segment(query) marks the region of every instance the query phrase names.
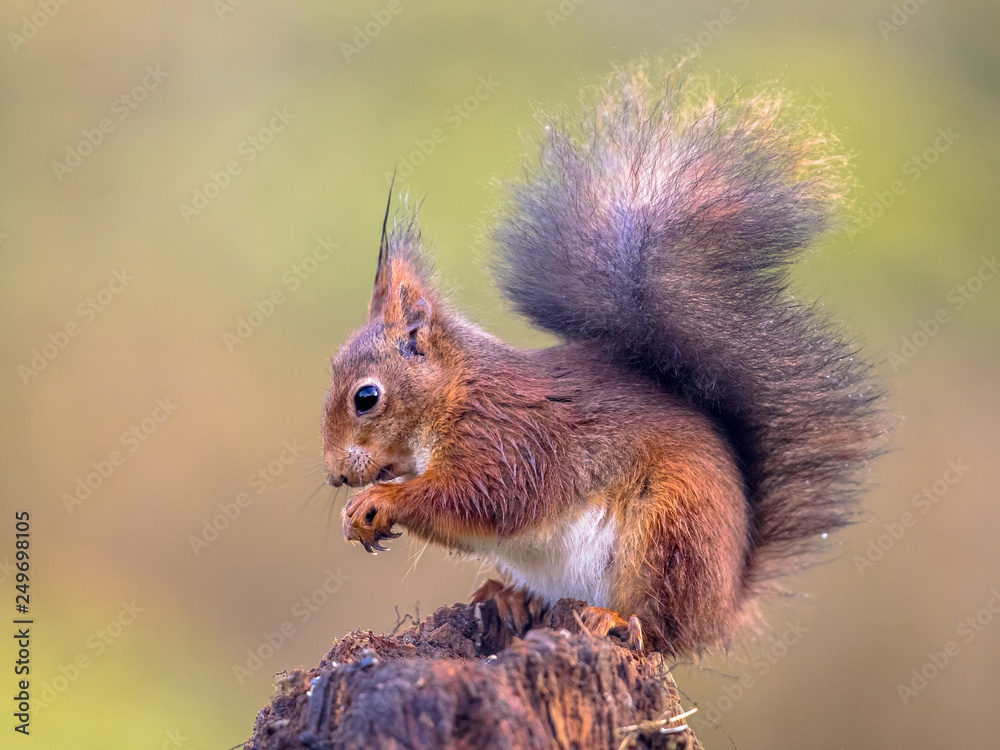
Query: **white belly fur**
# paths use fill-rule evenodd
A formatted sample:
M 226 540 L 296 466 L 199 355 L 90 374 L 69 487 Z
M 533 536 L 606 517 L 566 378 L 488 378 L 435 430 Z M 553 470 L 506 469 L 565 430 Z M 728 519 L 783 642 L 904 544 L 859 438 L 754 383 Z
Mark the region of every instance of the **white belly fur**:
M 612 571 L 612 553 L 617 535 L 617 524 L 602 506 L 592 506 L 576 519 L 561 525 L 549 535 L 527 534 L 514 538 L 494 541 L 478 540 L 472 545 L 477 553 L 489 559 L 507 578 L 506 582 L 524 588 L 548 601 L 550 605 L 565 597 L 581 599 L 594 606 L 611 607 Z

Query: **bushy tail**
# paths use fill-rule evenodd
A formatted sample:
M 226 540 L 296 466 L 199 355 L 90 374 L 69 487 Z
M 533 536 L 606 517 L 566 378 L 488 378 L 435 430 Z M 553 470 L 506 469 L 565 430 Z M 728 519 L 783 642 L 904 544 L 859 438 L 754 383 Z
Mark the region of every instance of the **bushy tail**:
M 819 537 L 850 522 L 858 468 L 878 452 L 883 429 L 878 392 L 868 376 L 869 366 L 813 306 L 796 301 L 787 292 L 786 266 L 830 223 L 838 200 L 836 160 L 826 155 L 827 143 L 780 116 L 777 94 L 713 101 L 697 83 L 651 85 L 642 69 L 616 73 L 576 120 L 545 119 L 539 159 L 510 190 L 495 233 L 501 288 L 522 314 L 568 340 L 592 340 L 612 359 L 644 371 L 713 415 L 726 430 L 743 465 L 754 539 L 745 581 L 748 593 L 759 593 L 773 578 L 790 570 L 800 555 L 813 550 Z

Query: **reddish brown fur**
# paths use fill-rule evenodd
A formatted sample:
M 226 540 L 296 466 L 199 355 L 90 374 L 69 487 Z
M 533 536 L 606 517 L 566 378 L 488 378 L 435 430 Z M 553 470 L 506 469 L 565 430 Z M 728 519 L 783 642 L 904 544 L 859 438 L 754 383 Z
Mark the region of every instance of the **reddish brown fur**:
M 520 314 L 566 343 L 540 351 L 517 352 L 453 314 L 428 284 L 414 222 L 383 238 L 369 321 L 337 354 L 324 424 L 327 469 L 334 484 L 368 485 L 344 509 L 345 536 L 375 550 L 397 522 L 420 538 L 493 560 L 509 580 L 480 589 L 515 621 L 536 606 L 569 595 L 590 599 L 585 621 L 596 632 L 613 631 L 665 651 L 690 652 L 721 644 L 754 612 L 754 601 L 821 547 L 821 539 L 852 521 L 860 469 L 879 452 L 885 429 L 881 392 L 865 360 L 819 309 L 789 296 L 788 265 L 832 222 L 840 190 L 827 140 L 810 134 L 799 116 L 780 115 L 777 95 L 717 98 L 669 76 L 655 83 L 641 67 L 614 73 L 577 117 L 546 117 L 538 155 L 509 189 L 492 236 L 501 291 Z M 376 407 L 355 405 L 365 384 L 380 388 Z
M 465 552 L 472 538 L 505 538 L 556 526 L 594 502 L 604 503 L 619 521 L 618 552 L 607 561 L 613 572 L 613 602 L 620 619 L 607 619 L 605 631 L 637 614 L 647 647 L 683 652 L 724 639 L 744 615 L 740 579 L 748 546 L 745 503 L 733 456 L 709 419 L 640 375 L 608 365 L 584 346 L 570 344 L 529 352 L 516 351 L 451 313 L 418 272 L 415 262 L 405 256 L 390 262 L 391 288 L 376 290 L 369 323 L 352 337 L 333 361 L 334 381 L 324 418 L 327 469 L 332 476 L 344 475 L 352 485 L 367 484 L 382 467 L 392 464 L 402 483 L 372 485 L 355 496 L 345 510 L 345 536 L 370 546 L 379 543 L 397 522 L 417 537 Z M 375 415 L 354 416 L 351 396 L 358 383 L 375 378 L 384 385 L 385 403 Z M 351 475 L 342 451 L 353 444 L 367 450 L 371 460 L 370 476 Z M 425 473 L 417 475 L 412 445 L 415 438 L 433 447 Z M 420 355 L 408 357 L 400 353 L 414 335 Z

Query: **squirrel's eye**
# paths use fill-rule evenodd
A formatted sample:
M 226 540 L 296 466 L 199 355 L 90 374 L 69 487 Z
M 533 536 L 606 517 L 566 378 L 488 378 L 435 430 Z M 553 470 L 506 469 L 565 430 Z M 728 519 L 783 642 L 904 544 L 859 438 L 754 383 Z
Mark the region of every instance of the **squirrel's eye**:
M 380 396 L 380 390 L 374 385 L 364 385 L 355 394 L 353 399 L 357 414 L 361 415 L 373 409 L 378 403 Z

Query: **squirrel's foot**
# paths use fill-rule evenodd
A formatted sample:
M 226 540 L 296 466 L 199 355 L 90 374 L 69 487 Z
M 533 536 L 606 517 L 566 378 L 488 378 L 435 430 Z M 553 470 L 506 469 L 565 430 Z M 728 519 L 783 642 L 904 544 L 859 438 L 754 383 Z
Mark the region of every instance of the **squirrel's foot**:
M 545 610 L 544 601 L 523 590 L 507 585 L 495 579 L 487 579 L 471 597 L 471 603 L 484 603 L 491 600 L 495 602 L 501 619 L 508 628 L 518 636 L 523 635 L 530 626 L 540 620 Z
M 588 632 L 594 635 L 601 636 L 612 635 L 626 641 L 628 647 L 634 651 L 641 653 L 644 648 L 644 641 L 640 622 L 637 616 L 633 615 L 626 621 L 616 612 L 601 607 L 587 606 L 582 610 L 581 619 Z
M 398 538 L 402 533 L 391 531 L 395 521 L 390 504 L 380 491 L 383 486 L 376 485 L 357 494 L 349 500 L 343 511 L 343 528 L 346 541 L 359 541 L 369 553 L 387 550 L 379 543 L 385 539 Z

